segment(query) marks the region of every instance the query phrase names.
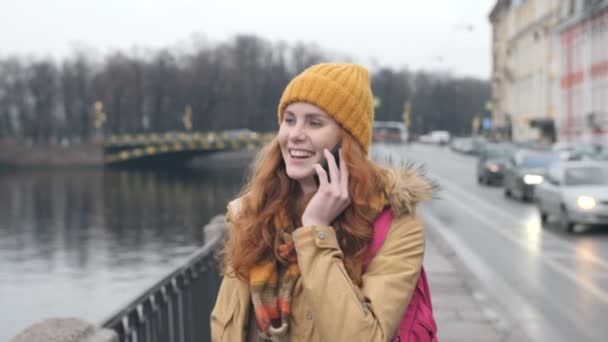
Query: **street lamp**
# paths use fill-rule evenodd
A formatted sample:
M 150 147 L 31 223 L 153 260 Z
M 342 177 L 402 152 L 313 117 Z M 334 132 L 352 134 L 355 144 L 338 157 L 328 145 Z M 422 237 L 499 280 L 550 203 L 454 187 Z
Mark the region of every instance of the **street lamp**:
M 191 131 L 193 127 L 192 120 L 192 106 L 188 104 L 185 108 L 183 117 L 182 118 L 182 122 L 184 126 L 184 127 L 187 131 Z
M 94 119 L 94 124 L 95 132 L 92 140 L 98 141 L 102 141 L 104 137 L 103 127 L 107 119 L 107 116 L 104 110 L 104 105 L 102 101 L 97 101 L 93 103 Z
M 101 129 L 107 119 L 107 116 L 104 111 L 104 106 L 102 101 L 96 101 L 93 106 L 94 108 L 94 127 L 97 129 Z

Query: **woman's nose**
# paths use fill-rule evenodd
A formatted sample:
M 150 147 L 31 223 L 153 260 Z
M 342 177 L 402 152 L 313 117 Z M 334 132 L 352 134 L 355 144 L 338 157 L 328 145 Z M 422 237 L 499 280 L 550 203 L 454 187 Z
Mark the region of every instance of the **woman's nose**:
M 295 124 L 291 129 L 289 133 L 289 138 L 293 140 L 301 140 L 305 138 L 306 134 L 304 129 L 304 125 L 299 124 Z

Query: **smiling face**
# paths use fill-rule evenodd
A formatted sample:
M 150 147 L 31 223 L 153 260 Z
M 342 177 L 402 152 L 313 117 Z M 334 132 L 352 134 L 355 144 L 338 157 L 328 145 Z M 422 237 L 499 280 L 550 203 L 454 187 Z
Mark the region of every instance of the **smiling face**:
M 304 192 L 316 191 L 316 185 L 313 178 L 316 173 L 313 167 L 315 163 L 320 163 L 324 160 L 323 149 L 331 150 L 339 141 L 342 133 L 342 128 L 331 116 L 317 106 L 303 102 L 296 102 L 287 106 L 284 113 L 284 117 L 279 130 L 278 139 L 283 159 L 285 163 L 287 176 L 299 182 Z

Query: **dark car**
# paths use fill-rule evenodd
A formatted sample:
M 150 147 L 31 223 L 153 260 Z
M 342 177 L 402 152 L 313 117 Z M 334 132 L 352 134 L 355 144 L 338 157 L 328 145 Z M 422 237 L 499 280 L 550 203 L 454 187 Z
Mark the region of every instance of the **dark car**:
M 506 144 L 488 144 L 480 151 L 477 166 L 477 180 L 479 184 L 498 184 L 502 183 L 504 176 L 504 171 L 505 167 L 513 153 L 514 149 L 512 145 Z
M 519 150 L 511 157 L 506 165 L 504 173 L 504 179 L 503 183 L 505 196 L 510 197 L 518 198 L 524 201 L 533 199 L 535 186 L 543 182 L 550 166 L 559 160 L 559 156 L 555 153 L 542 151 Z

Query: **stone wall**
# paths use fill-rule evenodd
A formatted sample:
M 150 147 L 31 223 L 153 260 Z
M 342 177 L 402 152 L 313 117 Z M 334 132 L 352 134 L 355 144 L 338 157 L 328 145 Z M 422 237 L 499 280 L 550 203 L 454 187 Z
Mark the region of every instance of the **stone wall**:
M 10 342 L 118 342 L 118 336 L 114 331 L 100 328 L 88 322 L 75 318 L 52 318 L 32 325 L 13 338 Z
M 39 146 L 35 145 L 29 146 L 18 143 L 11 139 L 0 139 L 0 165 L 3 164 L 20 167 L 51 166 L 103 166 L 103 145 L 94 143 L 73 145 L 67 147 L 59 146 Z

